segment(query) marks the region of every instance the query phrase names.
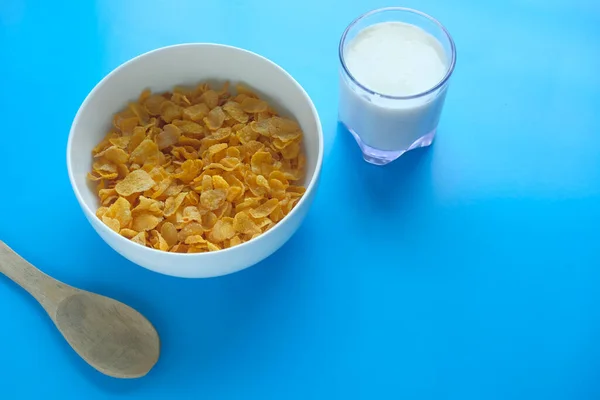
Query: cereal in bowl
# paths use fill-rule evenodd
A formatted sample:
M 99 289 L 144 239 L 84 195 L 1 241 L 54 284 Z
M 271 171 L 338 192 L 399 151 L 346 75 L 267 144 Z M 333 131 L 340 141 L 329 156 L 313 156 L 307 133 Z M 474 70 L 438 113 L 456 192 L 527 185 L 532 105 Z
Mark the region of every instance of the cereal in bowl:
M 303 151 L 301 127 L 294 121 L 279 116 L 268 103 L 244 86 L 237 84 L 235 96 L 231 93 L 227 83 L 219 90 L 214 90 L 205 82 L 193 88 L 175 87 L 172 92 L 154 94 L 147 90 L 124 110 L 113 116 L 113 128 L 93 150 L 93 167 L 87 178 L 97 183 L 97 194 L 101 205 L 95 213 L 110 229 L 139 244 L 159 250 L 182 253 L 194 253 L 220 250 L 246 242 L 266 232 L 290 213 L 306 190 L 302 185 L 306 159 Z

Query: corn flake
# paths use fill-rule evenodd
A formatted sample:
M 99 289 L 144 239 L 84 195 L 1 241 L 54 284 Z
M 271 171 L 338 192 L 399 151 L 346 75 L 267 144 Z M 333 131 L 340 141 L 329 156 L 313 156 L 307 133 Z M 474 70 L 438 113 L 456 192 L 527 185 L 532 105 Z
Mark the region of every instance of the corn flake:
M 223 204 L 226 199 L 227 195 L 226 191 L 222 189 L 214 189 L 212 190 L 203 191 L 200 197 L 200 204 L 206 209 L 210 211 L 216 210 L 218 208 Z
M 208 231 L 211 230 L 216 223 L 218 219 L 215 213 L 211 212 L 206 212 L 208 213 L 203 214 L 201 218 L 201 224 L 204 230 Z
M 121 229 L 120 234 L 125 237 L 129 239 L 131 239 L 137 235 L 138 233 L 138 232 L 128 228 L 123 228 L 125 229 Z
M 165 98 L 159 95 L 150 95 L 150 96 L 146 98 L 144 102 L 144 106 L 146 110 L 149 114 L 153 116 L 157 116 L 160 115 L 161 110 L 161 106 L 166 100 Z
M 132 219 L 131 209 L 131 205 L 128 200 L 123 197 L 119 197 L 108 209 L 103 216 L 110 218 L 114 218 L 118 220 L 120 224 L 120 227 L 127 227 Z
M 198 208 L 197 206 L 191 205 L 186 207 L 185 207 L 183 211 L 183 222 L 189 222 L 193 221 L 200 222 L 202 221 L 202 214 Z
M 108 211 L 108 207 L 102 206 L 98 208 L 96 212 L 96 216 L 101 219 L 106 212 Z
M 211 130 L 216 130 L 220 128 L 225 120 L 225 114 L 221 107 L 214 107 L 203 120 L 207 127 Z
M 223 110 L 235 120 L 240 123 L 244 124 L 248 122 L 249 118 L 248 114 L 243 110 L 240 104 L 234 101 L 229 101 L 223 106 Z
M 187 224 L 178 232 L 178 240 L 181 242 L 185 242 L 185 241 L 189 236 L 193 236 L 197 235 L 201 236 L 204 232 L 204 230 L 201 224 L 197 222 L 191 222 Z
M 188 193 L 184 192 L 183 193 L 179 193 L 176 197 L 169 197 L 165 202 L 164 212 L 164 216 L 170 216 L 174 214 L 179 209 Z
M 132 238 L 130 239 L 134 242 L 139 244 L 143 246 L 146 246 L 146 232 L 144 231 L 142 231 Z
M 247 235 L 253 235 L 261 232 L 259 228 L 253 220 L 243 211 L 236 213 L 234 218 L 233 225 L 236 232 Z
M 205 103 L 201 103 L 185 108 L 183 114 L 184 119 L 186 119 L 197 122 L 202 122 L 203 118 L 207 116 L 210 110 Z
M 162 215 L 164 206 L 164 202 L 142 196 L 140 196 L 138 205 L 132 210 L 132 214 L 135 214 L 143 212 L 148 212 L 158 216 Z
M 269 199 L 258 207 L 249 210 L 250 217 L 257 219 L 266 217 L 272 213 L 280 202 L 276 199 Z
M 178 239 L 178 232 L 174 225 L 173 224 L 169 222 L 165 222 L 162 226 L 160 231 L 161 235 L 165 240 L 169 246 L 170 247 L 174 246 L 177 243 Z
M 202 160 L 186 160 L 181 166 L 181 172 L 173 176 L 185 183 L 188 183 L 194 180 L 199 174 L 202 170 L 203 164 Z
M 248 97 L 243 100 L 241 104 L 241 108 L 244 112 L 251 113 L 257 113 L 267 111 L 269 105 L 264 101 L 256 98 Z
M 126 197 L 131 195 L 135 193 L 140 193 L 150 189 L 155 186 L 155 182 L 152 178 L 146 171 L 140 169 L 134 171 L 130 173 L 121 181 L 116 184 L 115 189 L 118 194 Z
M 167 100 L 161 104 L 160 109 L 160 117 L 167 123 L 171 123 L 173 120 L 181 118 L 183 111 L 182 107 L 172 102 Z
M 111 218 L 103 215 L 102 220 L 109 228 L 118 233 L 119 233 L 120 227 L 120 221 L 115 218 Z
M 202 244 L 206 244 L 207 242 L 203 237 L 201 234 L 199 235 L 195 235 L 187 236 L 185 239 L 185 244 L 194 245 Z
M 153 230 L 152 232 L 151 230 L 151 235 L 155 242 L 153 246 L 156 249 L 163 251 L 168 251 L 170 247 L 166 241 L 163 237 L 157 230 Z
M 208 90 L 203 93 L 201 97 L 201 101 L 205 103 L 209 109 L 213 109 L 218 106 L 219 101 L 219 97 L 218 93 L 213 90 Z
M 233 247 L 238 245 L 242 243 L 242 241 L 240 237 L 236 235 L 237 236 L 232 237 L 229 242 L 229 247 Z
M 216 222 L 211 231 L 209 235 L 209 240 L 216 243 L 220 243 L 224 241 L 233 237 L 236 233 L 236 232 L 233 226 L 234 218 L 224 217 Z
M 149 160 L 155 161 L 158 157 L 159 151 L 157 144 L 153 141 L 149 139 L 144 139 L 135 149 L 131 154 L 130 159 L 131 163 L 142 165 Z
M 132 225 L 132 229 L 137 232 L 153 230 L 162 220 L 163 218 L 150 213 L 140 213 L 133 218 Z
M 120 147 L 114 145 L 99 153 L 95 155 L 96 158 L 101 157 L 105 158 L 108 161 L 115 164 L 122 164 L 127 162 L 129 158 L 129 154 Z
M 163 130 L 157 135 L 156 140 L 157 145 L 159 150 L 162 150 L 178 143 L 181 136 L 181 129 L 175 125 L 171 124 L 168 124 L 163 127 Z

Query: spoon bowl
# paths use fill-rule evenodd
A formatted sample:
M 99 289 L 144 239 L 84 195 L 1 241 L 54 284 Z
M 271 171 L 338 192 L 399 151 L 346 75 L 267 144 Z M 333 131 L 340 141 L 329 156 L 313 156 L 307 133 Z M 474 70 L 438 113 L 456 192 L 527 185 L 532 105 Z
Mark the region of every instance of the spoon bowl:
M 89 292 L 78 292 L 64 299 L 59 305 L 56 313 L 55 324 L 70 345 L 84 360 L 106 375 L 123 378 L 134 378 L 144 376 L 157 361 L 159 354 L 159 338 L 153 326 L 133 308 L 109 298 Z

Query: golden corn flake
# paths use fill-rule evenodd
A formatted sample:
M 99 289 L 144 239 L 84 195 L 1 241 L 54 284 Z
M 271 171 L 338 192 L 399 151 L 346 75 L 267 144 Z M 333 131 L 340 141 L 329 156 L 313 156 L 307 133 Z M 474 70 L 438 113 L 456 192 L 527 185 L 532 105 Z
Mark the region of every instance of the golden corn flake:
M 219 96 L 217 92 L 213 90 L 206 90 L 202 95 L 200 101 L 204 103 L 208 106 L 208 108 L 212 110 L 213 109 L 218 106 L 219 100 Z
M 188 193 L 184 192 L 183 193 L 179 193 L 176 197 L 170 197 L 165 201 L 164 214 L 166 217 L 173 215 L 179 209 Z
M 202 244 L 206 244 L 207 242 L 203 237 L 201 234 L 199 235 L 193 235 L 186 237 L 185 242 L 185 244 L 195 245 Z
M 121 229 L 120 234 L 125 237 L 129 239 L 131 239 L 137 235 L 138 233 L 138 232 L 128 228 L 123 228 L 125 229 Z
M 173 181 L 172 181 L 170 185 L 167 189 L 163 194 L 164 196 L 168 198 L 169 197 L 176 196 L 181 193 L 185 186 L 184 184 L 179 184 Z
M 150 213 L 140 213 L 133 218 L 132 225 L 132 230 L 139 232 L 144 231 L 148 231 L 154 229 L 161 222 L 163 218 L 157 216 Z
M 134 242 L 139 244 L 143 246 L 146 246 L 146 233 L 147 232 L 144 231 L 140 232 L 135 236 L 131 239 Z
M 300 152 L 300 145 L 296 142 L 292 142 L 291 144 L 281 149 L 281 155 L 282 153 L 284 159 L 289 160 L 296 159 L 298 156 Z
M 218 128 L 216 132 L 212 134 L 210 138 L 217 141 L 221 141 L 228 138 L 230 136 L 232 131 L 230 127 L 225 127 L 223 128 Z
M 232 207 L 231 203 L 225 202 L 223 202 L 223 203 L 220 207 L 215 210 L 214 211 L 214 212 L 218 219 L 220 219 L 231 214 L 232 208 Z
M 154 244 L 154 248 L 163 251 L 168 251 L 170 246 L 159 232 L 155 230 L 154 229 L 151 233 L 156 239 L 156 243 Z
M 108 210 L 108 207 L 106 207 L 102 206 L 98 208 L 96 212 L 96 215 L 100 220 Z
M 232 247 L 238 245 L 242 243 L 242 239 L 238 236 L 235 236 L 231 238 L 229 242 L 229 247 Z
M 127 227 L 132 219 L 131 209 L 131 205 L 128 200 L 120 196 L 108 209 L 104 214 L 103 217 L 113 218 L 118 220 L 121 228 Z
M 211 230 L 216 223 L 218 219 L 215 213 L 211 212 L 206 212 L 208 213 L 203 214 L 201 218 L 201 222 L 202 228 L 206 231 L 207 231 Z
M 160 232 L 161 235 L 165 240 L 169 246 L 170 247 L 174 246 L 178 241 L 178 232 L 176 228 L 172 223 L 168 222 L 167 222 L 162 225 Z
M 128 134 L 132 132 L 139 122 L 138 118 L 134 116 L 133 117 L 117 119 L 115 125 L 123 134 Z
M 198 208 L 198 207 L 194 205 L 190 205 L 190 206 L 185 207 L 183 211 L 183 222 L 189 222 L 193 221 L 200 222 L 202 221 L 202 214 Z M 189 192 L 192 193 L 194 192 Z
M 260 229 L 252 219 L 243 211 L 236 213 L 234 219 L 233 226 L 236 232 L 243 234 L 250 235 L 257 234 L 255 233 L 260 233 Z
M 148 212 L 155 215 L 159 216 L 163 214 L 164 203 L 161 201 L 144 197 L 145 196 L 140 196 L 138 205 L 132 210 L 132 214 L 143 212 Z
M 225 202 L 227 194 L 226 190 L 220 189 L 214 189 L 212 190 L 203 191 L 200 197 L 200 204 L 206 209 L 212 211 L 217 209 Z
M 252 156 L 251 161 L 251 167 L 252 171 L 256 174 L 262 174 L 270 169 L 270 167 L 273 163 L 273 161 L 271 153 L 264 151 L 258 151 Z
M 260 198 L 253 197 L 249 197 L 238 203 L 235 210 L 237 212 L 243 211 L 249 208 L 255 208 L 259 206 L 260 204 Z
M 118 197 L 118 196 L 115 189 L 101 189 L 98 191 L 98 195 L 100 200 L 103 205 L 109 205 L 113 203 Z
M 109 228 L 118 233 L 120 229 L 120 221 L 114 218 L 110 218 L 106 216 L 104 216 L 103 215 L 102 220 Z
M 155 139 L 159 150 L 162 150 L 178 143 L 181 136 L 181 129 L 173 124 L 168 124 L 163 127 L 163 130 L 159 133 Z
M 184 109 L 183 114 L 184 119 L 186 119 L 197 122 L 202 122 L 203 118 L 207 116 L 210 110 L 205 103 L 201 103 L 188 107 Z
M 266 202 L 255 208 L 250 209 L 249 213 L 251 217 L 257 219 L 266 217 L 272 213 L 280 202 L 276 199 L 271 199 L 266 201 Z
M 179 127 L 184 134 L 189 136 L 196 137 L 203 137 L 206 131 L 204 127 L 199 123 L 194 122 L 185 120 L 175 120 L 173 122 L 175 126 Z
M 170 188 L 170 187 L 173 183 L 173 179 L 169 177 L 164 179 L 153 188 L 154 191 L 151 196 L 154 200 L 162 196 L 165 191 Z
M 160 117 L 163 121 L 170 124 L 173 120 L 178 119 L 182 116 L 183 111 L 182 107 L 172 102 L 167 100 L 161 104 L 160 109 Z
M 95 155 L 95 157 L 102 157 L 111 162 L 115 164 L 122 164 L 128 161 L 130 155 L 120 147 L 114 145 Z
M 232 117 L 236 121 L 243 124 L 247 123 L 249 119 L 249 115 L 244 111 L 239 103 L 233 101 L 229 101 L 223 106 L 223 110 Z
M 222 249 L 217 245 L 208 241 L 206 243 L 208 251 L 217 251 Z
M 229 189 L 229 185 L 225 179 L 221 176 L 217 175 L 213 176 L 212 177 L 212 184 L 214 189 L 222 189 L 226 190 Z
M 149 139 L 145 139 L 135 148 L 131 154 L 130 159 L 131 163 L 142 165 L 149 160 L 153 161 L 158 158 L 159 149 L 157 144 L 153 140 Z
M 203 119 L 207 127 L 211 130 L 216 130 L 221 127 L 224 121 L 226 116 L 221 107 L 214 107 L 208 114 L 208 116 Z
M 202 192 L 205 192 L 213 189 L 213 182 L 212 177 L 208 175 L 204 175 L 202 178 L 202 184 L 201 188 Z
M 113 127 L 92 151 L 93 161 L 88 178 L 95 182 L 100 206 L 95 215 L 113 231 L 138 244 L 162 251 L 189 253 L 216 251 L 239 245 L 269 230 L 291 212 L 307 189 L 300 185 L 304 177 L 306 160 L 303 150 L 301 128 L 296 121 L 278 116 L 271 106 L 250 89 L 240 84 L 236 85 L 237 95 L 230 92 L 228 83 L 214 91 L 206 82 L 193 87 L 177 86 L 170 92 L 155 94 L 145 89 L 137 100 L 113 117 Z
M 283 219 L 285 215 L 284 214 L 282 209 L 280 205 L 277 205 L 274 210 L 270 213 L 270 219 L 274 222 L 276 223 Z
M 187 195 L 185 201 L 184 201 L 186 205 L 191 205 L 195 206 L 199 204 L 200 199 L 200 195 L 198 193 L 191 191 L 186 193 L 188 194 Z
M 145 99 L 143 104 L 146 110 L 150 115 L 155 116 L 160 115 L 162 104 L 167 100 L 163 96 L 157 95 L 151 95 Z
M 231 186 L 227 191 L 227 195 L 226 200 L 231 203 L 235 202 L 240 196 L 243 192 L 243 188 L 239 186 Z
M 254 121 L 250 123 L 250 128 L 255 132 L 261 135 L 268 136 L 270 136 L 271 129 L 270 128 L 270 121 L 268 120 L 263 120 L 259 121 Z
M 172 96 L 171 97 L 171 101 L 178 105 L 183 106 L 183 107 L 191 105 L 190 101 L 184 93 L 180 92 L 174 92 Z
M 118 194 L 122 196 L 129 196 L 135 193 L 143 192 L 150 189 L 156 185 L 156 184 L 150 175 L 146 171 L 142 170 L 136 170 L 128 174 L 126 178 L 116 184 L 115 189 Z
M 241 106 L 242 110 L 248 113 L 257 113 L 267 111 L 269 105 L 265 101 L 255 98 L 247 97 L 242 101 Z
M 183 243 L 189 236 L 193 236 L 197 235 L 200 236 L 204 233 L 204 229 L 200 223 L 196 222 L 191 222 L 185 225 L 184 225 L 182 229 L 178 232 L 178 240 Z
M 211 231 L 209 235 L 209 240 L 215 243 L 220 243 L 224 241 L 233 237 L 236 233 L 236 232 L 233 226 L 233 218 L 228 217 L 224 217 L 216 222 Z
M 130 110 L 138 117 L 139 125 L 143 125 L 147 124 L 149 120 L 149 116 L 147 111 L 144 106 L 138 103 L 130 103 L 129 106 Z

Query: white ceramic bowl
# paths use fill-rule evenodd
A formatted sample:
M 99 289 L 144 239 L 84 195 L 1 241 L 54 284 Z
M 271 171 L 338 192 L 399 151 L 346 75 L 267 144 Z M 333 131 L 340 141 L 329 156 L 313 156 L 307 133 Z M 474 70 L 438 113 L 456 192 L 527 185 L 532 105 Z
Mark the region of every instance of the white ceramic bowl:
M 313 103 L 301 86 L 282 68 L 262 56 L 239 48 L 215 44 L 183 44 L 158 49 L 139 56 L 118 67 L 96 85 L 80 107 L 72 125 L 67 146 L 67 165 L 71 185 L 85 215 L 99 235 L 116 251 L 129 260 L 150 270 L 169 275 L 192 278 L 220 276 L 241 270 L 259 262 L 278 250 L 296 231 L 305 217 L 313 201 L 319 178 L 323 155 L 323 138 L 321 124 Z M 92 165 L 91 151 L 111 127 L 112 115 L 125 107 L 128 101 L 136 100 L 143 89 L 149 88 L 155 91 L 166 91 L 179 84 L 194 84 L 205 80 L 228 80 L 232 83 L 244 82 L 256 89 L 282 114 L 295 117 L 305 133 L 304 144 L 307 157 L 306 193 L 289 215 L 269 231 L 255 239 L 232 248 L 215 252 L 192 254 L 167 253 L 141 246 L 121 236 L 110 229 L 95 216 L 99 203 L 92 186 L 85 177 Z

